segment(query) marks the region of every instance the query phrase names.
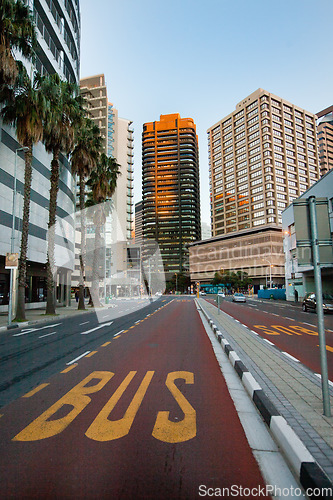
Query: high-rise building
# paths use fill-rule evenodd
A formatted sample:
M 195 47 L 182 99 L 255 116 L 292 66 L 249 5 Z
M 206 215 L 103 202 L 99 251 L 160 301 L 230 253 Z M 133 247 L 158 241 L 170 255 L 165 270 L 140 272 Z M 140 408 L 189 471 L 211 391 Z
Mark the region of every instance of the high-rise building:
M 317 129 L 318 139 L 318 149 L 320 168 L 320 172 L 322 176 L 326 174 L 329 170 L 333 168 L 333 106 L 331 106 L 317 113 L 318 121 Z
M 130 120 L 119 118 L 117 109 L 108 100 L 107 88 L 104 74 L 94 75 L 80 80 L 81 94 L 86 99 L 88 115 L 100 129 L 103 140 L 103 147 L 104 151 L 107 155 L 115 158 L 120 166 L 121 175 L 118 178 L 116 190 L 112 199 L 113 203 L 113 211 L 115 215 L 113 226 L 113 235 L 114 239 L 122 240 L 131 239 L 131 233 L 133 221 L 133 170 L 134 144 L 132 123 Z
M 201 235 L 200 214 L 198 143 L 194 121 L 190 118 L 181 118 L 179 114 L 160 115 L 160 121 L 151 122 L 143 124 L 142 145 L 142 174 L 143 206 L 142 222 L 143 240 L 156 240 L 159 245 L 167 278 L 176 273 L 187 272 L 189 268 L 188 255 L 188 243 L 199 240 Z
M 141 244 L 142 242 L 142 200 L 135 204 L 135 244 Z
M 23 61 L 29 73 L 31 69 L 36 69 L 42 74 L 52 74 L 56 72 L 63 78 L 75 83 L 79 83 L 80 47 L 80 21 L 79 0 L 61 2 L 50 0 L 43 1 L 30 0 L 26 2 L 31 8 L 35 21 L 38 40 L 34 63 Z M 11 251 L 11 240 L 14 245 L 14 252 L 20 252 L 24 179 L 24 162 L 22 145 L 18 143 L 14 129 L 0 122 L 0 287 L 0 311 L 8 309 L 9 285 L 9 270 L 5 269 L 5 254 Z M 34 303 L 46 301 L 46 262 L 50 167 L 52 156 L 46 153 L 44 146 L 40 143 L 33 147 L 33 167 L 30 212 L 26 297 L 26 308 L 34 307 Z M 57 203 L 57 212 L 58 220 L 62 220 L 65 236 L 57 225 L 56 234 L 57 299 L 64 304 L 68 304 L 70 299 L 71 273 L 73 269 L 74 239 L 75 185 L 72 177 L 70 164 L 64 155 L 60 155 L 60 176 Z M 65 259 L 58 258 L 63 252 Z
M 100 129 L 103 140 L 103 149 L 107 156 L 115 158 L 118 164 L 121 174 L 117 180 L 117 186 L 112 199 L 112 210 L 108 217 L 104 226 L 105 256 L 105 265 L 103 269 L 104 276 L 107 280 L 117 273 L 122 272 L 126 269 L 127 263 L 123 256 L 123 248 L 126 248 L 126 242 L 132 238 L 133 214 L 133 169 L 134 145 L 132 121 L 118 117 L 118 110 L 108 100 L 107 88 L 104 74 L 94 75 L 80 80 L 81 94 L 86 100 L 87 114 Z M 91 221 L 87 231 L 87 247 L 94 236 L 94 228 Z M 75 267 L 76 271 L 73 280 L 76 285 L 79 281 L 79 263 L 77 254 Z M 107 286 L 104 290 L 107 295 L 110 291 Z
M 251 228 L 259 228 L 268 225 L 281 227 L 281 214 L 284 209 L 320 178 L 316 131 L 316 116 L 285 100 L 262 89 L 259 89 L 236 105 L 236 110 L 208 129 L 208 138 L 211 190 L 211 220 L 213 237 Z
M 84 78 L 80 80 L 80 87 L 81 95 L 86 99 L 88 115 L 99 128 L 103 141 L 103 149 L 106 154 L 108 154 L 108 117 L 109 113 L 106 83 L 104 73 L 90 77 Z

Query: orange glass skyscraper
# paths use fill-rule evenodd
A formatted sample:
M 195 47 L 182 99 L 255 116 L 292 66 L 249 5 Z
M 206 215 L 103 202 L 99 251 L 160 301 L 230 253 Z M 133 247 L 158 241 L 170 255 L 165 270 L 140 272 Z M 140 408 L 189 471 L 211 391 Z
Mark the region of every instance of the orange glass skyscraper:
M 143 239 L 148 240 L 154 240 L 158 242 L 163 260 L 164 268 L 168 279 L 175 273 L 185 272 L 189 271 L 188 248 L 188 243 L 201 239 L 198 143 L 194 121 L 190 118 L 181 118 L 179 114 L 160 115 L 160 121 L 151 122 L 143 124 L 142 147 L 142 178 L 143 204 L 142 223 Z

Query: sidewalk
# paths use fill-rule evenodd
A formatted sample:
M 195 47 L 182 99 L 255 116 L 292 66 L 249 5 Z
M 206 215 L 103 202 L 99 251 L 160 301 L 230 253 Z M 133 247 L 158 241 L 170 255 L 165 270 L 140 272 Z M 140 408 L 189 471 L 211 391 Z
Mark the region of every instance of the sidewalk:
M 42 322 L 52 321 L 54 319 L 59 319 L 63 317 L 73 316 L 83 314 L 87 312 L 91 312 L 93 308 L 87 306 L 87 301 L 85 305 L 86 309 L 84 310 L 78 310 L 78 304 L 74 301 L 72 301 L 70 306 L 66 307 L 62 306 L 56 306 L 56 316 L 49 315 L 45 315 L 45 307 L 38 309 L 26 309 L 26 322 L 17 323 L 13 320 L 13 325 L 17 325 L 20 327 L 37 323 Z M 0 331 L 7 330 L 8 322 L 8 316 L 7 312 L 0 314 Z
M 320 379 L 303 365 L 290 359 L 275 346 L 270 344 L 233 318 L 221 310 L 219 315 L 217 307 L 201 298 L 198 301 L 201 307 L 216 326 L 223 338 L 227 340 L 247 369 L 272 403 L 303 443 L 307 449 L 324 471 L 330 480 L 333 481 L 333 417 L 328 418 L 323 415 L 323 409 Z M 331 398 L 332 412 L 333 410 L 333 397 Z M 331 397 L 333 394 L 333 388 L 330 388 Z

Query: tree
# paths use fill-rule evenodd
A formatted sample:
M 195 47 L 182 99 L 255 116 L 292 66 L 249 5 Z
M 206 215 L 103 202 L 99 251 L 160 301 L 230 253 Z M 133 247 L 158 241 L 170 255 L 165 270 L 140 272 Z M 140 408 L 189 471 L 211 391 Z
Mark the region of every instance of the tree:
M 19 51 L 26 59 L 32 59 L 37 38 L 33 18 L 29 8 L 22 0 L 1 0 L 0 5 L 0 81 L 6 85 L 14 85 L 18 72 L 17 63 L 13 55 L 13 51 Z
M 53 74 L 43 80 L 42 86 L 42 90 L 49 104 L 44 122 L 43 141 L 47 152 L 52 154 L 50 182 L 48 236 L 47 263 L 47 297 L 46 314 L 55 314 L 54 280 L 55 270 L 55 228 L 56 220 L 57 198 L 59 187 L 59 157 L 60 153 L 68 154 L 73 150 L 75 138 L 75 128 L 80 126 L 83 120 L 84 112 L 82 105 L 82 101 L 79 95 L 79 88 L 75 85 L 61 79 L 58 74 Z
M 85 261 L 86 247 L 85 203 L 85 185 L 86 179 L 91 173 L 96 166 L 102 147 L 102 139 L 100 134 L 100 130 L 90 119 L 86 118 L 80 128 L 76 132 L 76 144 L 71 156 L 72 174 L 79 176 L 79 197 L 80 219 L 80 230 L 81 240 L 80 245 L 81 249 L 80 256 L 80 273 L 79 294 L 78 309 L 82 310 L 85 309 L 84 298 Z
M 93 305 L 100 306 L 99 297 L 99 288 L 98 253 L 101 246 L 101 228 L 105 223 L 107 214 L 106 211 L 107 207 L 104 202 L 110 200 L 115 191 L 118 177 L 121 173 L 115 158 L 109 157 L 104 153 L 102 153 L 96 167 L 91 173 L 90 177 L 87 184 L 91 189 L 91 193 L 89 193 L 86 206 L 95 206 L 93 220 L 95 228 L 95 238 L 94 253 L 92 271 L 92 291 L 91 296 L 93 301 Z
M 18 140 L 22 146 L 26 148 L 25 153 L 24 200 L 23 207 L 22 224 L 21 243 L 18 272 L 18 299 L 16 315 L 16 320 L 25 320 L 25 297 L 26 275 L 26 263 L 28 243 L 30 200 L 32 176 L 32 156 L 33 144 L 38 143 L 42 139 L 43 131 L 43 120 L 47 105 L 46 101 L 41 90 L 41 75 L 35 74 L 33 81 L 31 81 L 22 63 L 18 62 L 19 72 L 14 85 L 10 86 L 3 86 L 0 91 L 0 100 L 4 105 L 1 114 L 5 123 L 13 125 L 15 127 Z

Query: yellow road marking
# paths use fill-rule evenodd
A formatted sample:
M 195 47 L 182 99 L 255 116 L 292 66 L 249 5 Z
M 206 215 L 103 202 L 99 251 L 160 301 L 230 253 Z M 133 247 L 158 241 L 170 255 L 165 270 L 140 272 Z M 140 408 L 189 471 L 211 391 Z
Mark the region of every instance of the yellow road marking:
M 102 389 L 113 376 L 112 372 L 95 371 L 78 384 L 47 410 L 13 438 L 13 441 L 35 441 L 51 437 L 62 432 L 92 400 L 88 395 L 97 392 Z M 64 416 L 54 419 L 50 418 L 63 407 L 69 405 L 73 408 Z M 95 379 L 99 381 L 95 385 L 91 385 L 91 381 Z
M 46 383 L 42 384 L 26 394 L 21 397 L 27 398 L 31 397 L 38 392 L 44 388 L 49 385 L 49 383 Z
M 109 340 L 108 342 L 104 343 L 101 347 L 105 347 L 111 343 Z
M 326 345 L 326 350 L 331 351 L 329 352 L 333 352 L 333 347 L 329 346 Z M 320 346 L 318 345 L 317 345 L 318 347 Z
M 86 436 L 91 439 L 102 442 L 121 438 L 129 433 L 131 427 L 134 419 L 145 395 L 155 371 L 148 371 L 145 376 L 124 415 L 121 419 L 113 421 L 108 418 L 110 414 L 136 374 L 136 371 L 132 371 L 127 376 L 101 411 L 86 432 Z
M 175 384 L 175 380 L 180 379 L 184 379 L 186 384 L 194 384 L 194 374 L 190 372 L 180 371 L 177 372 L 169 373 L 166 381 L 166 385 L 184 414 L 184 418 L 178 422 L 174 422 L 169 419 L 170 411 L 159 411 L 156 420 L 152 434 L 155 438 L 165 442 L 172 443 L 183 442 L 191 439 L 196 436 L 197 429 L 196 424 L 196 412 Z
M 61 373 L 64 374 L 68 372 L 77 366 L 77 363 L 73 364 L 62 371 Z
M 123 333 L 129 332 L 128 331 L 128 330 L 124 330 Z
M 97 354 L 97 351 L 93 351 L 91 352 L 84 357 L 90 357 L 94 355 L 96 352 Z

